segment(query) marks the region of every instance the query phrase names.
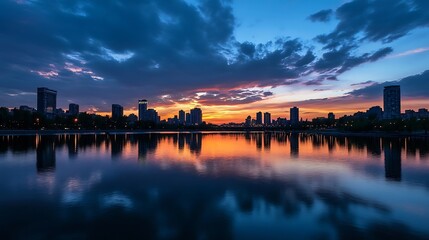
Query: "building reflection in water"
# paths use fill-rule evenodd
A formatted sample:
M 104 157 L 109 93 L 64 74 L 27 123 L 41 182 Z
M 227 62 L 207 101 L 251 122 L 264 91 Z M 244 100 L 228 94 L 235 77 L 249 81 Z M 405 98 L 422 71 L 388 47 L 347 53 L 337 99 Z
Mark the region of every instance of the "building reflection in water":
M 255 137 L 256 139 L 256 148 L 259 150 L 261 150 L 263 145 L 262 136 L 264 134 L 258 133 L 257 133 Z
M 55 169 L 56 162 L 55 145 L 55 136 L 36 136 L 37 139 L 38 137 L 38 141 L 36 149 L 37 159 L 36 163 L 37 171 L 38 173 L 53 172 Z
M 150 134 L 142 134 L 140 135 L 136 135 L 136 137 L 138 145 L 138 160 L 143 162 L 146 161 L 148 154 L 153 153 L 156 149 L 158 145 L 159 136 L 155 134 L 156 135 Z
M 37 156 L 37 168 L 38 172 L 54 171 L 56 164 L 55 149 L 67 149 L 69 159 L 77 158 L 82 151 L 101 148 L 110 150 L 112 159 L 121 157 L 134 151 L 138 156 L 138 161 L 144 161 L 162 145 L 171 144 L 181 153 L 185 151 L 195 156 L 203 156 L 203 141 L 208 141 L 205 147 L 208 151 L 212 145 L 209 141 L 218 141 L 227 140 L 233 138 L 236 142 L 241 136 L 246 146 L 258 151 L 263 150 L 271 152 L 282 152 L 282 154 L 288 154 L 287 148 L 290 148 L 290 158 L 306 157 L 324 152 L 324 148 L 328 150 L 329 155 L 319 157 L 328 157 L 334 159 L 338 156 L 366 153 L 365 155 L 380 159 L 384 157 L 385 179 L 402 181 L 402 151 L 404 151 L 406 159 L 419 159 L 425 161 L 429 152 L 429 138 L 396 138 L 362 137 L 324 136 L 311 134 L 274 132 L 272 133 L 249 132 L 245 133 L 222 133 L 218 135 L 198 133 L 166 133 L 102 135 L 81 135 L 77 134 L 49 136 L 0 136 L 0 154 L 10 152 L 17 154 L 25 154 L 36 150 Z M 229 135 L 228 139 L 223 137 Z M 253 153 L 250 149 L 248 153 Z
M 264 150 L 270 150 L 271 146 L 271 133 L 265 133 L 264 136 Z
M 190 152 L 196 154 L 197 156 L 201 154 L 202 144 L 202 133 L 194 133 L 190 134 L 187 134 L 187 140 L 186 142 L 188 143 L 190 150 Z
M 289 140 L 290 144 L 290 154 L 292 158 L 296 158 L 299 157 L 299 134 L 297 133 L 291 133 Z
M 397 138 L 393 138 L 395 139 L 384 139 L 383 142 L 384 147 L 385 163 L 385 175 L 386 179 L 390 180 L 399 181 L 401 180 L 401 152 L 402 148 L 401 139 Z
M 124 134 L 115 134 L 109 136 L 110 138 L 110 142 L 111 154 L 112 160 L 115 159 L 119 158 L 121 157 L 126 143 L 126 139 Z
M 78 154 L 78 144 L 80 135 L 76 134 L 71 134 L 73 135 L 67 135 L 66 137 L 66 141 L 68 149 L 68 153 L 69 159 L 73 159 L 77 158 Z

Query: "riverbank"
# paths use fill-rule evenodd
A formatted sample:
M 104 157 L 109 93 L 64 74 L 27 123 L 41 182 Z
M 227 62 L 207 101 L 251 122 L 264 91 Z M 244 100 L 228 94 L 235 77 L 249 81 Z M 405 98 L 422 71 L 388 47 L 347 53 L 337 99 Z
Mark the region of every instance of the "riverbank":
M 90 134 L 137 134 L 160 133 L 203 133 L 207 132 L 232 133 L 257 132 L 277 132 L 305 134 L 313 134 L 329 136 L 341 136 L 348 137 L 346 136 L 367 137 L 429 137 L 424 131 L 416 132 L 382 132 L 378 131 L 364 132 L 360 132 L 342 131 L 334 129 L 328 130 L 296 130 L 252 129 L 215 129 L 193 130 L 184 129 L 180 130 L 162 129 L 151 130 L 148 129 L 144 130 L 0 130 L 0 136 L 5 136 L 12 135 L 16 136 L 21 135 L 51 135 L 74 134 L 81 134 L 85 135 Z

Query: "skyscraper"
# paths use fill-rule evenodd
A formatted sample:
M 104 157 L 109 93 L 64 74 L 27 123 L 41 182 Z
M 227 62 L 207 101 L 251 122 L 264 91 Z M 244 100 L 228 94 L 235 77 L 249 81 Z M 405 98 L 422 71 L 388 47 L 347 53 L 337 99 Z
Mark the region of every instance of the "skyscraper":
M 75 116 L 79 114 L 79 106 L 78 104 L 70 103 L 69 106 L 69 114 L 73 116 Z
M 42 114 L 43 114 L 48 117 L 53 117 L 55 113 L 56 107 L 56 103 L 57 91 L 43 87 L 37 89 L 37 111 Z
M 179 124 L 183 125 L 184 124 L 185 124 L 186 119 L 185 115 L 185 111 L 181 110 L 179 112 Z
M 295 105 L 294 107 L 290 108 L 290 120 L 292 125 L 298 124 L 299 122 L 299 107 L 298 109 Z
M 269 112 L 265 112 L 264 115 L 264 125 L 267 126 L 271 125 L 271 114 Z
M 186 125 L 190 125 L 191 123 L 191 118 L 190 113 L 186 113 L 185 116 L 185 121 Z
M 256 115 L 256 124 L 258 125 L 262 125 L 263 121 L 262 123 L 262 112 L 257 112 Z
M 122 117 L 123 117 L 123 107 L 121 105 L 117 104 L 112 104 L 112 119 L 118 119 Z
M 141 99 L 143 100 L 138 100 L 138 109 L 139 113 L 138 111 L 139 119 L 140 121 L 144 120 L 144 117 L 146 110 L 147 112 L 148 102 L 146 99 Z
M 199 108 L 193 108 L 195 109 L 191 109 L 190 114 L 191 125 L 198 125 L 202 124 L 202 110 Z
M 401 117 L 401 105 L 400 86 L 398 85 L 394 85 L 390 86 L 385 86 L 384 89 L 384 118 L 387 119 L 396 119 Z

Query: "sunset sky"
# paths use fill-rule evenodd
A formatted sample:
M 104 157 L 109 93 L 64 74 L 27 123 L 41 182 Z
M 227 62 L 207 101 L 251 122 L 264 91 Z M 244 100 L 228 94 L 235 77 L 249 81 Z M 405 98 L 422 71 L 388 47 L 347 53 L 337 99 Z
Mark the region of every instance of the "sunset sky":
M 81 111 L 110 114 L 112 103 L 123 105 L 126 114 L 137 113 L 137 100 L 144 98 L 148 100 L 150 108 L 155 108 L 163 118 L 172 117 L 181 109 L 187 111 L 194 107 L 202 107 L 205 121 L 213 123 L 242 122 L 247 115 L 254 117 L 257 111 L 271 112 L 273 119 L 280 117 L 289 118 L 289 107 L 298 106 L 302 117 L 310 119 L 317 116 L 325 116 L 331 111 L 340 116 L 382 104 L 382 89 L 384 85 L 401 84 L 403 109 L 429 108 L 429 1 L 425 0 L 325 0 L 321 1 L 307 0 L 170 0 L 74 1 L 32 0 L 1 0 L 0 8 L 0 105 L 11 108 L 25 105 L 36 107 L 36 87 L 47 87 L 58 91 L 57 106 L 68 110 L 68 103 L 78 103 Z

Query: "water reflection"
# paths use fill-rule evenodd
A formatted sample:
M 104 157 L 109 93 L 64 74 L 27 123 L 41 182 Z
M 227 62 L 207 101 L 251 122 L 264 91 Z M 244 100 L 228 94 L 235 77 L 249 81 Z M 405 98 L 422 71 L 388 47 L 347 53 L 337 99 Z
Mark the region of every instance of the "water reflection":
M 401 179 L 401 152 L 402 148 L 401 139 L 400 139 L 394 138 L 396 139 L 384 139 L 383 145 L 384 143 L 385 165 L 385 173 L 386 179 L 392 179 L 390 180 L 400 181 Z
M 298 239 L 428 239 L 427 223 L 429 219 L 429 182 L 428 139 L 416 138 L 340 137 L 292 133 L 248 133 L 190 133 L 86 135 L 75 135 L 0 137 L 0 193 L 0 235 L 7 239 L 82 238 L 105 239 L 283 239 L 287 236 Z M 43 191 L 44 185 L 31 185 L 34 171 L 34 157 L 27 167 L 24 163 L 32 154 L 36 155 L 37 173 L 56 172 L 49 180 L 49 192 Z M 29 230 L 20 231 L 24 227 Z
M 53 172 L 55 169 L 56 160 L 55 143 L 52 136 L 46 136 L 42 137 L 38 137 L 38 142 L 36 150 L 37 154 L 37 159 L 36 163 L 37 171 L 38 173 Z

